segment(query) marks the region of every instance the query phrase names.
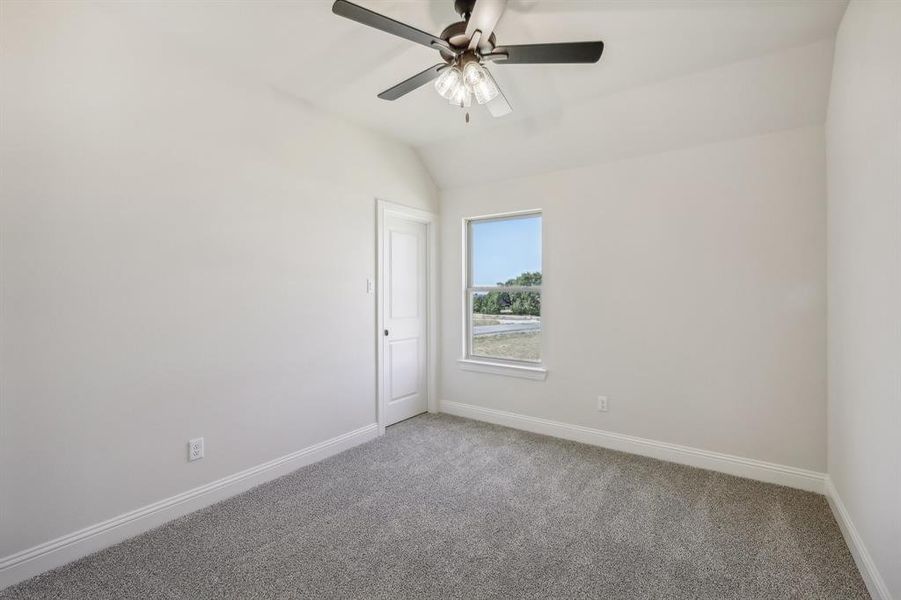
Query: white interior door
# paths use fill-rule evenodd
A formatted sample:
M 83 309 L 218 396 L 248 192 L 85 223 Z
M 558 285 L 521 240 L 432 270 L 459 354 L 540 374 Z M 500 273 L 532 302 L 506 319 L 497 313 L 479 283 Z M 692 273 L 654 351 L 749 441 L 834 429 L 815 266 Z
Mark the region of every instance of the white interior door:
M 383 235 L 384 244 L 383 261 L 383 274 L 385 285 L 382 379 L 385 404 L 385 426 L 428 411 L 427 360 L 427 278 L 427 225 L 389 213 L 385 215 Z

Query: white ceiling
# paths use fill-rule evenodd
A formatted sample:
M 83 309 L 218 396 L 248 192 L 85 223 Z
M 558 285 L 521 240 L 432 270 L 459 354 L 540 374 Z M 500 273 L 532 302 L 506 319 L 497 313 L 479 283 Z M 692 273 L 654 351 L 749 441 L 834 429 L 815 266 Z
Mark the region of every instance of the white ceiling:
M 648 88 L 695 73 L 833 37 L 848 0 L 510 0 L 496 31 L 500 44 L 602 39 L 607 47 L 597 65 L 497 65 L 490 67 L 514 109 L 514 114 L 494 120 L 480 107 L 471 108 L 472 122 L 465 125 L 461 110 L 450 106 L 428 85 L 394 102 L 379 100 L 377 93 L 439 61 L 438 53 L 331 14 L 329 0 L 303 0 L 294 2 L 263 2 L 117 3 L 109 6 L 153 28 L 172 35 L 227 67 L 237 69 L 278 91 L 351 121 L 388 134 L 421 149 L 430 169 L 439 164 L 442 152 L 466 150 L 468 139 L 485 144 L 526 140 L 538 123 L 560 120 L 569 113 L 604 118 L 604 112 L 586 112 L 585 105 L 605 106 L 605 97 L 635 88 Z M 435 34 L 459 17 L 453 12 L 453 0 L 420 1 L 358 0 L 361 5 Z M 451 174 L 435 175 L 441 185 L 460 184 Z M 492 156 L 489 147 L 473 158 L 484 161 Z M 579 132 L 571 123 L 565 136 Z M 540 146 L 529 150 L 541 157 Z

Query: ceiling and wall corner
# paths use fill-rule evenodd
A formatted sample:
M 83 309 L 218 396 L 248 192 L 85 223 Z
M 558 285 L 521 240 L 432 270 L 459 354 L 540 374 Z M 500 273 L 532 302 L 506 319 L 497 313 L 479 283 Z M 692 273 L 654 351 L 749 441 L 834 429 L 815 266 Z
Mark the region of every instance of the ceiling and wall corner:
M 808 45 L 777 52 L 712 69 L 595 98 L 580 100 L 539 116 L 421 147 L 419 151 L 439 185 L 444 189 L 611 161 L 811 125 L 821 125 L 825 118 L 834 42 L 828 39 Z

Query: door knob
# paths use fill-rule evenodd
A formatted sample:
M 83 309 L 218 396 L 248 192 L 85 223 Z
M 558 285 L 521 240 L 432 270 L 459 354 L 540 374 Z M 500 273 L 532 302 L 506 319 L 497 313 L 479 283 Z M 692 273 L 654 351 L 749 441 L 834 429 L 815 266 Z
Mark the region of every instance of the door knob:
M 389 330 L 387 329 L 384 330 L 384 335 L 387 336 L 389 336 Z

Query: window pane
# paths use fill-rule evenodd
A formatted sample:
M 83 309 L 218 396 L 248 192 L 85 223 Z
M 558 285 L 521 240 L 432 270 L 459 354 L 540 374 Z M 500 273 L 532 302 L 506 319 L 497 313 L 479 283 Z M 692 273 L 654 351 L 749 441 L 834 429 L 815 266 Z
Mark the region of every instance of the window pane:
M 540 361 L 541 318 L 540 313 L 540 291 L 519 292 L 492 291 L 490 292 L 476 292 L 471 295 L 472 328 L 471 352 L 473 356 L 514 360 Z
M 470 229 L 472 286 L 517 285 L 541 285 L 541 215 L 532 216 L 471 222 Z

